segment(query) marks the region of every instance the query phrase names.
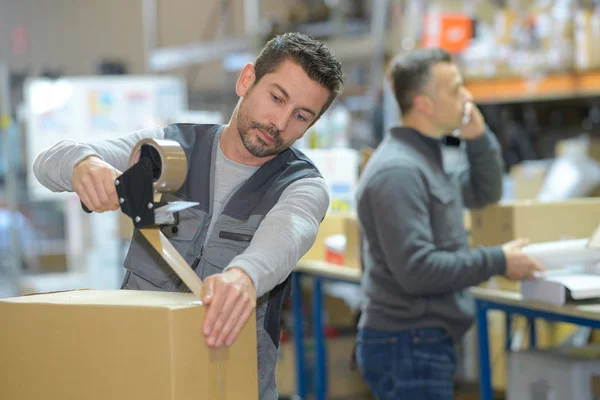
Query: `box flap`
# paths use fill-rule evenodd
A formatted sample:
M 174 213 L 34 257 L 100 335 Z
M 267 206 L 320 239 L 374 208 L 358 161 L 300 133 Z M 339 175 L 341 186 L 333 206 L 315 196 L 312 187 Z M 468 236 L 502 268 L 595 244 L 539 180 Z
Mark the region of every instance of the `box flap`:
M 202 306 L 202 302 L 197 297 L 191 293 L 177 293 L 154 291 L 122 290 L 78 290 L 72 291 L 38 294 L 20 297 L 3 299 L 0 302 L 39 304 L 86 305 L 130 306 L 154 307 L 163 308 L 176 308 Z

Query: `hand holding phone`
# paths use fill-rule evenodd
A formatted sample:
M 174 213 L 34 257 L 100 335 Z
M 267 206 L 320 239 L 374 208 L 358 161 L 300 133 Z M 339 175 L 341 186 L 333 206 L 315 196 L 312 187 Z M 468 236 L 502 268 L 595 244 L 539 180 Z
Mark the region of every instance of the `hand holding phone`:
M 468 140 L 475 139 L 482 136 L 485 131 L 485 122 L 483 116 L 477 106 L 471 102 L 466 102 L 464 109 L 464 113 L 462 122 L 463 128 L 457 129 L 453 132 L 454 136 Z

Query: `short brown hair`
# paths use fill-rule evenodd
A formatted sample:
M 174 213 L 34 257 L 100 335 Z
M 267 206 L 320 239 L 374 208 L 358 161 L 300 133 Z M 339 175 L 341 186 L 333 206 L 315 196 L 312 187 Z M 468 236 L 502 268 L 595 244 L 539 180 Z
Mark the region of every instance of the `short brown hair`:
M 330 95 L 319 115 L 324 113 L 339 94 L 343 87 L 343 76 L 340 62 L 338 62 L 324 43 L 301 33 L 286 33 L 275 37 L 266 43 L 255 61 L 255 79 L 257 83 L 263 76 L 276 70 L 281 63 L 289 59 L 299 64 L 310 78 L 329 90 Z
M 419 49 L 396 56 L 391 62 L 388 71 L 388 80 L 393 91 L 399 107 L 401 111 L 405 113 L 413 107 L 413 102 L 414 98 L 429 82 L 431 78 L 431 70 L 434 65 L 441 63 L 452 63 L 453 59 L 450 53 L 440 48 L 428 48 L 424 49 Z

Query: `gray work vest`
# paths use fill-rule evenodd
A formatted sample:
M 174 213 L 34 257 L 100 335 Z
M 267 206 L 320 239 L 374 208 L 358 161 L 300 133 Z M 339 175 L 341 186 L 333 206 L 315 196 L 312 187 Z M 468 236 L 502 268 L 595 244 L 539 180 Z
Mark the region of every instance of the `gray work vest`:
M 187 156 L 188 166 L 186 181 L 177 193 L 163 195 L 163 200 L 182 200 L 198 202 L 197 206 L 180 212 L 178 226 L 162 226 L 162 231 L 190 265 L 199 258 L 195 272 L 202 279 L 222 271 L 234 257 L 245 250 L 264 217 L 277 202 L 284 189 L 293 182 L 305 178 L 321 176 L 317 169 L 307 157 L 295 149 L 288 149 L 259 168 L 229 199 L 220 215 L 212 215 L 212 204 L 214 185 L 214 171 L 217 148 L 223 125 L 174 124 L 165 127 L 165 138 L 177 141 L 183 148 Z M 291 294 L 290 277 L 256 301 L 259 387 L 259 399 L 264 400 L 276 399 L 275 370 L 279 345 L 280 327 L 280 314 L 283 302 Z M 136 229 L 129 250 L 124 262 L 126 273 L 122 288 L 140 290 L 185 291 L 189 290 Z M 203 244 L 211 218 L 218 218 L 205 247 Z

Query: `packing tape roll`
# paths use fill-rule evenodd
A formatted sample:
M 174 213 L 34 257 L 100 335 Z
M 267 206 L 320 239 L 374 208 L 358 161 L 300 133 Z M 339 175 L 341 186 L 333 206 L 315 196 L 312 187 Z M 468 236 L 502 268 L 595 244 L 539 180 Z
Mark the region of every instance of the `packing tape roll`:
M 155 150 L 160 160 L 160 175 L 155 177 L 154 190 L 158 192 L 175 192 L 182 186 L 185 180 L 187 172 L 187 159 L 185 153 L 180 144 L 172 140 L 156 139 L 143 139 L 136 144 L 132 150 L 129 160 L 129 165 L 133 166 L 138 159 L 138 153 L 144 150 L 146 145 Z M 155 162 L 159 160 L 152 160 Z

